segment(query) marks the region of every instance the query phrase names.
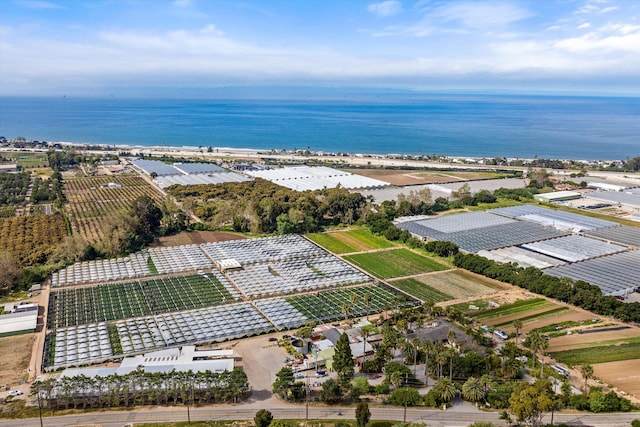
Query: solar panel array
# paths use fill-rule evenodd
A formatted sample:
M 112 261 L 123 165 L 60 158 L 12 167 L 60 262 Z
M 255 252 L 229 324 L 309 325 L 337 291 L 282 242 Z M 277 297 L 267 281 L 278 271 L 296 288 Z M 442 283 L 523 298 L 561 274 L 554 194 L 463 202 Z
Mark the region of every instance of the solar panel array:
M 619 227 L 604 228 L 596 230 L 591 230 L 585 233 L 585 235 L 590 236 L 612 242 L 640 248 L 640 228 L 623 225 Z
M 559 277 L 569 277 L 575 280 L 582 280 L 600 287 L 604 295 L 624 295 L 634 290 L 640 286 L 640 251 L 629 251 L 558 267 L 547 269 L 544 273 Z
M 611 244 L 590 238 L 577 235 L 568 236 L 525 244 L 521 247 L 569 262 L 576 262 L 601 256 L 615 253 L 625 251 L 625 247 Z

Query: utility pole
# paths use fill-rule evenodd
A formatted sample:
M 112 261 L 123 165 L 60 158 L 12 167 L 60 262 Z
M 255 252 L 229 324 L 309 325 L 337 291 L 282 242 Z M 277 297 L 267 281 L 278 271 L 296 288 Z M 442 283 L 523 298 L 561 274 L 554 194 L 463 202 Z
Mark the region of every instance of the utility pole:
M 40 393 L 40 383 L 38 382 L 36 386 L 36 390 L 37 394 L 36 393 L 38 406 L 39 410 L 39 413 L 40 427 L 43 427 L 42 407 L 42 405 Z
M 305 425 L 308 425 L 309 413 L 309 395 L 310 391 L 309 382 L 309 375 L 307 371 L 306 378 L 306 421 Z M 316 362 L 316 371 L 317 369 L 317 360 Z

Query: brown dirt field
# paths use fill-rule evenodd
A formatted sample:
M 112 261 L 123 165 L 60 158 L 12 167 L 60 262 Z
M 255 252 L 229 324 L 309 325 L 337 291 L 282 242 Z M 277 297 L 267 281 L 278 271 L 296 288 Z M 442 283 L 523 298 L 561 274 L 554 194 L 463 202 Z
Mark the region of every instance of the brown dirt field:
M 371 250 L 376 248 L 357 238 L 346 233 L 351 230 L 343 230 L 345 231 L 331 232 L 331 236 L 356 249 L 356 252 L 363 251 Z
M 614 385 L 619 390 L 621 390 L 631 396 L 640 397 L 640 361 L 637 359 L 621 361 L 601 363 L 593 365 L 594 373 L 596 377 L 608 384 Z
M 511 315 L 498 317 L 484 320 L 484 323 L 489 326 L 493 326 L 494 325 L 512 321 L 521 318 L 541 313 L 547 312 L 551 310 L 560 306 L 555 304 L 549 303 L 537 309 L 524 312 L 516 313 Z M 552 318 L 546 318 L 547 323 L 552 323 L 556 321 Z
M 245 239 L 246 237 L 238 234 L 221 232 L 207 231 L 187 231 L 189 232 L 184 232 L 171 236 L 160 237 L 151 247 L 166 247 L 184 245 L 226 241 L 233 240 Z
M 593 319 L 594 315 L 585 311 L 576 311 L 576 308 L 568 307 L 571 311 L 567 313 L 561 313 L 554 317 L 550 319 L 549 318 L 543 319 L 533 319 L 532 321 L 524 322 L 523 327 L 521 331 L 525 333 L 537 328 L 543 327 L 552 323 L 559 323 L 569 321 L 574 321 L 578 322 L 582 320 L 588 320 Z
M 348 169 L 349 172 L 377 179 L 399 186 L 435 183 L 439 183 L 462 182 L 470 180 L 474 180 L 492 178 L 497 175 L 489 172 L 440 171 L 393 170 L 381 169 Z
M 31 354 L 33 346 L 33 334 L 23 334 L 19 335 L 0 338 L 0 354 L 3 354 L 0 358 L 0 385 L 8 385 L 12 386 L 17 384 L 18 382 L 23 381 L 31 358 Z
M 605 331 L 597 333 L 579 334 L 565 335 L 560 337 L 552 338 L 549 342 L 548 352 L 553 352 L 574 349 L 578 348 L 589 347 L 592 342 L 594 344 L 602 341 L 623 340 L 626 338 L 635 338 L 640 337 L 640 329 L 635 327 L 630 327 L 627 329 L 612 331 Z

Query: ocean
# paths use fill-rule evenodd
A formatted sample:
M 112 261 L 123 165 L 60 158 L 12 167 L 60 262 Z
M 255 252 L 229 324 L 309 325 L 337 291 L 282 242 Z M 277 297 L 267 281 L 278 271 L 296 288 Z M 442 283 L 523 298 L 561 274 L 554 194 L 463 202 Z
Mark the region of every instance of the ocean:
M 597 160 L 623 159 L 640 155 L 640 98 L 546 96 L 384 94 L 380 95 L 357 95 L 331 99 L 305 98 L 290 100 L 204 99 L 146 99 L 61 97 L 57 98 L 0 97 L 0 135 L 10 139 L 20 136 L 34 140 L 96 144 L 147 146 L 243 148 L 262 149 L 309 149 L 313 151 L 374 154 L 442 155 L 476 157 L 545 158 Z

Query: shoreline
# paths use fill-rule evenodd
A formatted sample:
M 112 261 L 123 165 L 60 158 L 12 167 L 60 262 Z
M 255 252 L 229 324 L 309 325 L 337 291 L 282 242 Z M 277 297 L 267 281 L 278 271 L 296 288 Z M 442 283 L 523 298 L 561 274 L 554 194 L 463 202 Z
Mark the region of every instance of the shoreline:
M 252 148 L 190 146 L 186 145 L 181 146 L 157 145 L 151 146 L 132 144 L 124 144 L 86 143 L 66 141 L 47 142 L 48 147 L 27 147 L 23 148 L 5 147 L 0 147 L 3 152 L 9 149 L 17 151 L 31 150 L 46 151 L 56 144 L 66 147 L 71 147 L 91 152 L 97 152 L 102 151 L 112 153 L 122 151 L 135 151 L 147 155 L 155 154 L 162 155 L 199 156 L 216 158 L 221 157 L 229 157 L 235 155 L 253 158 L 260 158 L 265 157 L 310 159 L 314 158 L 331 159 L 357 158 L 366 159 L 377 159 L 426 162 L 431 163 L 439 163 L 429 156 L 417 154 L 389 153 L 327 152 L 322 151 L 290 150 L 272 148 L 268 150 Z M 508 161 L 518 161 L 530 162 L 536 159 L 532 157 L 506 156 L 485 156 L 440 154 L 442 155 L 434 155 L 446 164 L 455 163 L 471 166 L 506 167 L 498 165 L 487 165 L 479 162 L 486 159 L 504 158 Z M 583 163 L 589 165 L 601 165 L 624 161 L 624 159 L 592 159 L 560 158 L 537 156 L 537 158 L 567 162 Z M 629 155 L 625 157 L 633 159 L 634 155 Z M 97 151 L 91 147 L 98 147 Z M 213 151 L 209 152 L 210 147 Z

